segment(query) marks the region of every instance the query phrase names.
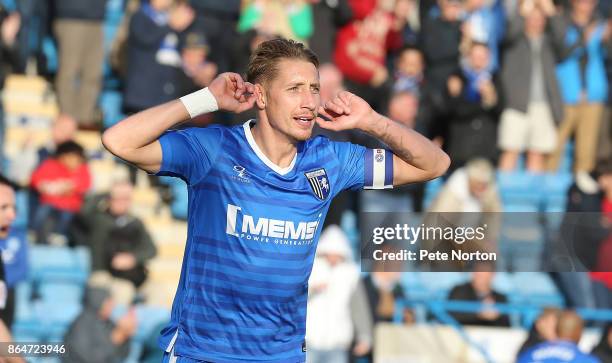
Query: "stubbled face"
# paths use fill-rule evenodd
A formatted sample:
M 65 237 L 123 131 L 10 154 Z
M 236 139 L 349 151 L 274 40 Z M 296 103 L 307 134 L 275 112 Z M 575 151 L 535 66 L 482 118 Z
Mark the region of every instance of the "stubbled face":
M 14 221 L 16 217 L 16 209 L 15 194 L 12 188 L 6 185 L 0 185 L 0 238 L 4 239 L 8 237 L 10 230 L 11 225 Z
M 320 104 L 320 88 L 318 70 L 312 63 L 301 60 L 286 59 L 279 62 L 277 66 L 278 71 L 276 77 L 261 84 L 264 92 L 259 96 L 258 107 L 265 107 L 265 112 L 271 125 L 292 141 L 304 141 L 311 137 L 312 131 L 317 113 L 317 109 Z

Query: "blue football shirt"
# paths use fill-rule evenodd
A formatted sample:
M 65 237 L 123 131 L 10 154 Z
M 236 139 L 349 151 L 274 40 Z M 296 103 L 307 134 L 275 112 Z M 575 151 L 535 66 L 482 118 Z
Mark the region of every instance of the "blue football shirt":
M 523 353 L 517 360 L 517 363 L 600 363 L 599 359 L 582 352 L 575 343 L 567 341 L 554 341 L 541 343 Z
M 344 189 L 392 188 L 392 155 L 388 150 L 366 148 L 349 143 L 335 142 L 321 136 L 300 143 L 295 158 L 287 168 L 283 169 L 272 163 L 259 149 L 251 133 L 252 120 L 243 125 L 229 128 L 218 126 L 169 131 L 160 137 L 163 159 L 159 174 L 179 177 L 187 181 L 189 197 L 188 233 L 180 279 L 172 308 L 171 322 L 162 332 L 159 343 L 163 349 L 176 355 L 204 361 L 223 362 L 249 361 L 254 362 L 305 362 L 304 344 L 308 283 L 318 238 L 332 198 Z

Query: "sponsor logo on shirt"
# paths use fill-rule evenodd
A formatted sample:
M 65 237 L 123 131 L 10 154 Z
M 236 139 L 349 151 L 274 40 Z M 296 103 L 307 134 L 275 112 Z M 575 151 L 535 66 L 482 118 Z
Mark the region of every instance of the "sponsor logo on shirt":
M 229 203 L 227 207 L 226 233 L 239 238 L 261 242 L 291 245 L 301 245 L 313 243 L 320 222 L 321 214 L 318 215 L 317 220 L 311 221 L 302 221 L 298 222 L 285 220 L 262 217 L 256 217 L 243 213 L 241 207 Z

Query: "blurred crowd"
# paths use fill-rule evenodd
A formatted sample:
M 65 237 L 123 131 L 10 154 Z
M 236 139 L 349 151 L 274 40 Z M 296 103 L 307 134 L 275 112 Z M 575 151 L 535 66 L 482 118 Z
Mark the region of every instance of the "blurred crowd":
M 116 181 L 107 193 L 91 195 L 92 177 L 84 148 L 75 141 L 77 130 L 102 131 L 105 110 L 98 105 L 101 93 L 109 87 L 121 94 L 121 114 L 129 115 L 205 87 L 219 72 L 245 73 L 250 54 L 262 42 L 279 36 L 304 42 L 319 55 L 322 102 L 344 88 L 366 99 L 376 110 L 432 139 L 450 155 L 453 162 L 440 192 L 430 205 L 424 205 L 424 185 L 415 185 L 394 190 L 340 195 L 331 207 L 310 281 L 308 326 L 309 358 L 313 362 L 345 362 L 349 348 L 354 356 L 372 356 L 373 326 L 382 321 L 414 322 L 413 310 L 397 310 L 396 301 L 405 298 L 398 273 L 374 272 L 362 278 L 347 237 L 339 226 L 346 211 L 387 212 L 435 211 L 440 212 L 501 212 L 505 210 L 495 183 L 496 174 L 523 171 L 537 176 L 558 173 L 568 145 L 573 144 L 573 184 L 568 193 L 567 211 L 612 213 L 612 134 L 609 91 L 612 78 L 612 0 L 120 0 L 123 15 L 110 44 L 104 42 L 108 0 L 3 0 L 0 9 L 0 86 L 9 73 L 39 73 L 53 83 L 61 113 L 53 123 L 49 144 L 34 148 L 25 145 L 12 163 L 8 175 L 30 192 L 28 228 L 37 244 L 86 246 L 92 251 L 92 273 L 86 309 L 66 337 L 86 352 L 109 349 L 105 354 L 125 355 L 125 342 L 135 333 L 133 312 L 128 312 L 113 325 L 107 324 L 110 308 L 109 293 L 115 302 L 129 305 L 141 298 L 138 290 L 147 278 L 146 264 L 156 255 L 156 248 L 142 221 L 131 212 L 134 175 Z M 612 277 L 602 273 L 558 274 L 557 281 L 569 307 L 612 308 Z M 547 341 L 576 341 L 579 318 L 571 314 L 547 311 L 534 323 L 533 345 Z M 452 289 L 449 299 L 479 301 L 484 304 L 505 303 L 505 297 L 491 289 L 492 272 L 476 271 L 471 281 Z M 584 235 L 597 252 L 590 267 L 605 272 L 612 255 L 612 238 L 609 234 L 610 219 L 604 218 Z M 454 316 L 461 324 L 509 326 L 508 317 L 491 308 L 475 314 L 459 313 Z M 214 122 L 233 126 L 255 115 L 248 112 L 240 115 L 217 113 L 193 121 L 200 127 Z M 608 326 L 598 347 L 602 362 L 612 362 L 612 335 Z M 346 132 L 329 136 L 378 148 L 378 142 L 360 133 Z M 13 287 L 23 274 L 14 273 L 2 319 L 10 327 L 14 305 Z M 101 340 L 85 333 L 94 322 L 111 342 L 106 346 L 86 343 Z M 57 71 L 43 48 L 43 39 L 52 38 L 57 50 Z M 0 150 L 4 142 L 4 112 L 0 105 Z M 17 256 L 10 271 L 19 271 L 21 264 Z

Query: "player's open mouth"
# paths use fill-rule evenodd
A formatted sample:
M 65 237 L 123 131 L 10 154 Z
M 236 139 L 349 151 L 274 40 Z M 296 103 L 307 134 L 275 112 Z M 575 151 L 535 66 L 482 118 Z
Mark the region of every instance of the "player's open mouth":
M 0 226 L 0 234 L 5 234 L 9 232 L 10 228 L 11 227 L 7 225 L 4 225 Z
M 295 121 L 302 126 L 309 127 L 311 126 L 314 119 L 315 118 L 311 115 L 307 116 L 297 117 L 293 117 Z

